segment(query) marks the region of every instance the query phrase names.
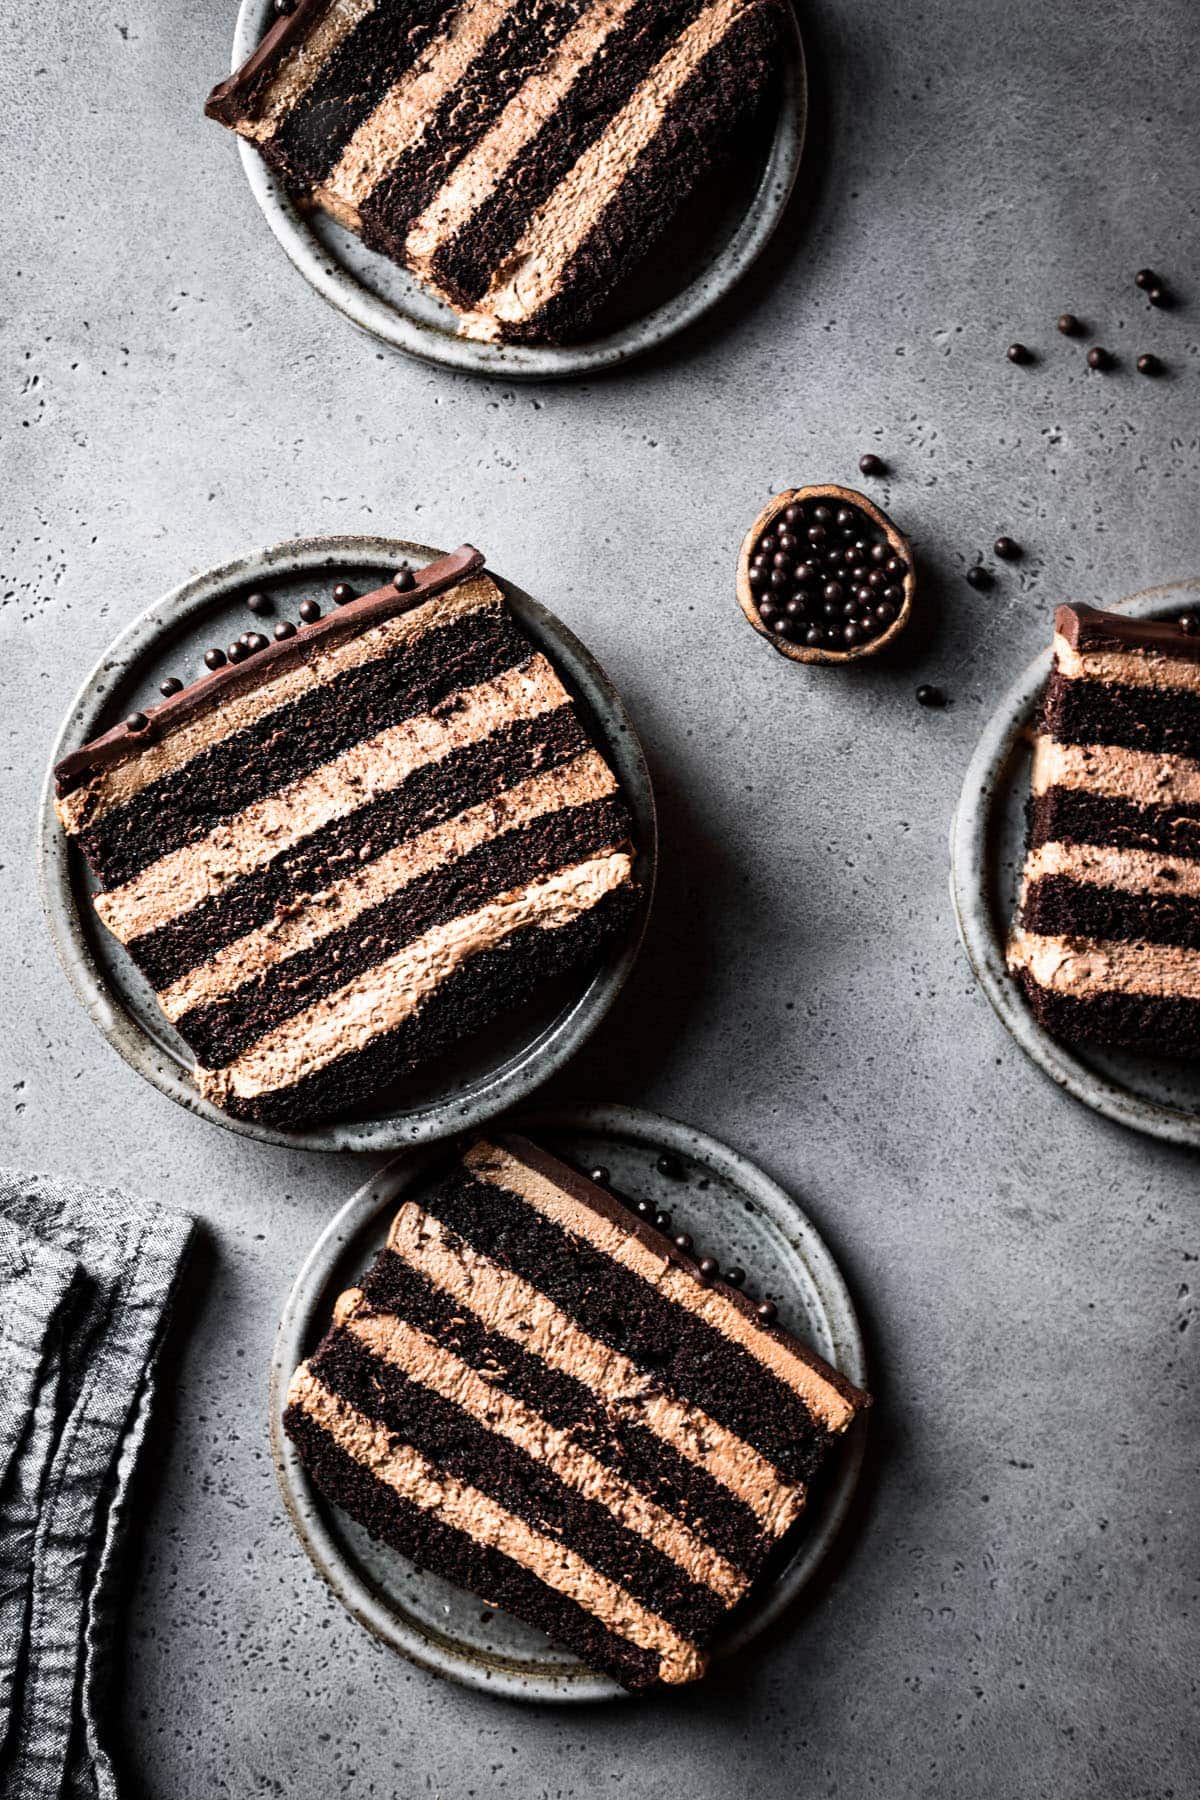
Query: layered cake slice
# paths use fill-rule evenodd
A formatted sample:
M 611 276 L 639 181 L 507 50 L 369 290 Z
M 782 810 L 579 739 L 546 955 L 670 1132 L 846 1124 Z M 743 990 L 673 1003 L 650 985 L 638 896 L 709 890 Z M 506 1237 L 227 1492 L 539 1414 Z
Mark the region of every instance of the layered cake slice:
M 209 675 L 67 757 L 56 769 L 59 817 L 98 877 L 97 913 L 151 983 L 163 1011 L 196 1055 L 195 1083 L 211 1102 L 236 1116 L 292 1128 L 364 1105 L 384 1086 L 527 998 L 551 976 L 593 963 L 606 939 L 623 929 L 637 904 L 629 818 L 612 771 L 588 739 L 557 672 L 521 631 L 477 551 L 465 548 L 314 620 Z
M 1143 622 L 1080 605 L 1057 610 L 1052 671 L 1040 713 L 1033 763 L 1030 837 L 1019 916 L 1009 945 L 1009 963 L 1040 1022 L 1062 1039 L 1179 1056 L 1200 1055 L 1200 638 L 1175 623 Z
M 441 294 L 463 314 L 463 331 L 480 339 L 563 341 L 582 336 L 616 283 L 647 251 L 715 161 L 738 148 L 766 89 L 777 51 L 777 0 L 419 0 L 302 0 L 290 16 L 276 22 L 246 64 L 211 94 L 206 111 L 250 141 L 285 182 Z
M 330 1330 L 291 1380 L 283 1422 L 315 1484 L 378 1539 L 535 1627 L 629 1688 L 690 1681 L 704 1673 L 706 1646 L 804 1509 L 806 1486 L 867 1399 L 734 1287 L 705 1278 L 695 1260 L 603 1189 L 523 1138 L 476 1142 L 445 1178 L 400 1206 L 384 1249 L 360 1285 L 340 1295 Z

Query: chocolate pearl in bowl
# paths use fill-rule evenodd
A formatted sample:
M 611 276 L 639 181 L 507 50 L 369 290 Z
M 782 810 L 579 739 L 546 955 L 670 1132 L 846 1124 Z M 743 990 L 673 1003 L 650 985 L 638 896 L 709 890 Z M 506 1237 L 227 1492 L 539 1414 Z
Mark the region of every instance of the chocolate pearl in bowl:
M 915 590 L 912 555 L 908 543 L 885 513 L 864 494 L 831 482 L 784 491 L 772 499 L 747 531 L 738 556 L 736 594 L 747 621 L 781 654 L 796 662 L 847 663 L 876 653 L 895 638 L 908 622 Z M 804 559 L 788 573 L 786 591 L 773 590 L 754 575 L 757 560 L 783 527 L 804 546 Z

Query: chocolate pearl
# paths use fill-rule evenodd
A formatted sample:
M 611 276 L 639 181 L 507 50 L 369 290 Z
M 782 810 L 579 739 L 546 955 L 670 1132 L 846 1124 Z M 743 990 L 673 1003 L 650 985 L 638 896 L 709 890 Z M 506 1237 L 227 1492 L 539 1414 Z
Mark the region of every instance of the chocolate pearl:
M 590 1180 L 596 1184 L 604 1187 L 608 1185 L 610 1177 L 608 1169 L 602 1165 L 598 1165 L 590 1170 L 589 1175 Z
M 939 687 L 929 684 L 922 684 L 916 691 L 916 698 L 919 704 L 928 708 L 940 708 L 946 704 L 946 697 L 943 691 Z
M 671 1224 L 671 1217 L 670 1213 L 664 1210 L 656 1213 L 653 1222 L 656 1228 L 665 1232 L 669 1232 Z
M 770 572 L 768 580 L 771 587 L 778 590 L 791 585 L 792 581 L 791 572 L 785 568 L 775 567 Z
M 283 620 L 276 625 L 273 634 L 276 640 L 283 641 L 294 637 L 296 633 L 296 626 L 290 620 Z
M 770 629 L 776 635 L 785 639 L 790 639 L 793 635 L 793 628 L 791 620 L 784 614 L 771 621 Z
M 971 566 L 966 572 L 965 578 L 968 584 L 977 590 L 984 590 L 992 586 L 992 578 L 989 571 L 981 565 L 977 564 Z
M 416 586 L 416 578 L 412 569 L 404 564 L 400 569 L 396 571 L 391 582 L 398 592 L 409 592 Z
M 864 583 L 857 588 L 855 592 L 855 597 L 859 604 L 863 606 L 870 606 L 874 597 L 872 589 Z
M 772 566 L 777 569 L 790 570 L 791 564 L 791 559 L 786 552 L 780 551 L 775 553 L 772 559 Z
M 817 569 L 810 563 L 805 562 L 798 565 L 794 571 L 794 581 L 800 585 L 807 585 L 817 580 Z
M 763 1300 L 756 1308 L 756 1317 L 765 1325 L 773 1323 L 777 1317 L 777 1307 L 771 1300 Z
M 345 582 L 338 582 L 332 590 L 332 597 L 335 604 L 339 606 L 343 606 L 356 598 L 356 593 L 353 587 Z
M 824 634 L 820 627 L 812 624 L 805 634 L 804 640 L 806 644 L 812 647 L 820 646 L 824 641 Z
M 833 517 L 832 509 L 824 503 L 819 503 L 814 506 L 812 516 L 815 523 L 823 525 L 827 525 Z
M 824 603 L 822 610 L 825 616 L 830 619 L 835 618 L 838 614 L 838 603 L 833 601 L 828 601 Z
M 1156 308 L 1164 308 L 1170 305 L 1170 297 L 1167 291 L 1158 285 L 1149 289 L 1147 293 L 1147 301 Z
M 749 572 L 749 583 L 752 588 L 761 588 L 769 581 L 769 571 L 762 565 L 752 566 Z
M 815 545 L 823 544 L 826 539 L 827 534 L 824 527 L 818 524 L 809 527 L 806 534 L 809 542 Z
M 228 661 L 233 664 L 237 664 L 246 659 L 249 654 L 247 647 L 240 639 L 229 645 L 227 653 Z
M 883 600 L 890 603 L 895 607 L 899 607 L 903 600 L 903 590 L 895 586 L 887 586 L 882 591 Z
M 224 666 L 226 661 L 225 653 L 220 649 L 215 647 L 205 651 L 204 662 L 209 669 L 214 671 Z
M 856 599 L 851 598 L 844 601 L 842 608 L 843 615 L 847 618 L 852 618 L 858 610 L 858 603 Z
M 780 551 L 790 555 L 799 547 L 799 538 L 791 532 L 784 531 L 779 533 L 777 542 Z
M 1105 348 L 1098 346 L 1094 346 L 1088 351 L 1086 360 L 1088 365 L 1092 370 L 1101 372 L 1109 370 L 1113 363 L 1113 358 Z
M 888 585 L 887 577 L 883 570 L 878 568 L 871 571 L 867 579 L 867 586 L 869 590 L 880 592 Z
M 885 571 L 892 576 L 901 577 L 907 573 L 907 564 L 899 557 L 891 556 L 885 564 Z
M 841 628 L 836 625 L 832 625 L 824 632 L 824 642 L 827 647 L 841 650 L 842 644 Z
M 733 1266 L 726 1270 L 724 1278 L 727 1284 L 736 1287 L 741 1287 L 746 1278 L 744 1270 L 737 1266 Z
M 874 609 L 874 617 L 880 624 L 888 624 L 895 618 L 896 614 L 895 606 L 885 598 Z
M 1177 618 L 1176 623 L 1179 629 L 1186 635 L 1197 635 L 1200 631 L 1200 616 L 1192 613 L 1183 613 Z
M 866 476 L 882 476 L 886 471 L 886 465 L 878 455 L 871 453 L 865 453 L 860 457 L 858 466 L 861 473 Z
M 1144 290 L 1159 286 L 1159 278 L 1150 268 L 1143 268 L 1136 272 L 1134 279 L 1136 287 Z
M 840 601 L 843 597 L 843 589 L 840 583 L 836 581 L 830 581 L 825 586 L 822 593 L 827 601 Z
M 314 623 L 322 617 L 320 605 L 313 599 L 309 598 L 302 601 L 298 609 L 301 619 L 307 623 Z
M 290 16 L 295 9 L 296 0 L 273 0 L 273 10 L 276 16 L 280 18 Z
M 1008 348 L 1006 352 L 1007 359 L 1013 364 L 1022 365 L 1033 361 L 1032 355 L 1026 346 L 1020 343 L 1013 343 Z
M 799 620 L 807 617 L 808 603 L 803 595 L 795 595 L 786 603 L 785 612 L 790 619 Z
M 698 1272 L 705 1280 L 712 1280 L 719 1272 L 719 1264 L 716 1258 L 709 1256 L 705 1256 L 698 1262 Z
M 886 563 L 889 555 L 889 550 L 886 543 L 878 542 L 871 547 L 870 554 L 871 561 L 876 564 Z
M 677 1181 L 683 1179 L 684 1169 L 678 1158 L 672 1152 L 665 1151 L 658 1156 L 655 1165 L 656 1171 L 665 1178 Z
M 862 635 L 861 628 L 852 618 L 846 624 L 843 630 L 843 636 L 847 644 L 854 645 L 859 641 Z
M 774 534 L 767 532 L 759 541 L 759 549 L 762 554 L 767 555 L 771 553 L 778 547 L 776 538 Z
M 272 610 L 272 603 L 270 598 L 267 594 L 260 591 L 256 591 L 247 597 L 246 604 L 250 611 L 259 616 L 267 614 Z
M 1003 560 L 1015 560 L 1021 556 L 1021 547 L 1016 541 L 1007 536 L 999 536 L 994 543 L 994 554 Z
M 139 733 L 147 729 L 150 722 L 148 716 L 141 711 L 130 714 L 124 721 L 126 728 L 132 733 Z
M 758 605 L 758 609 L 760 616 L 763 620 L 768 621 L 777 615 L 779 608 L 779 601 L 777 597 L 769 593 L 762 597 Z
M 652 1218 L 656 1209 L 651 1201 L 643 1199 L 637 1202 L 634 1208 L 637 1215 L 645 1219 Z
M 853 528 L 856 524 L 856 514 L 851 508 L 841 507 L 836 514 L 836 522 L 839 526 Z
M 791 502 L 783 511 L 782 518 L 787 525 L 792 526 L 800 522 L 803 516 L 803 508 L 799 503 Z
M 269 641 L 265 635 L 259 632 L 252 632 L 245 635 L 243 641 L 248 651 L 254 654 L 268 647 Z
M 183 690 L 184 683 L 178 677 L 169 677 L 160 684 L 160 693 L 168 698 Z
M 1064 336 L 1076 336 L 1082 331 L 1081 321 L 1074 315 L 1070 313 L 1062 313 L 1057 320 L 1057 328 Z
M 685 1252 L 691 1250 L 693 1246 L 693 1240 L 690 1234 L 686 1233 L 680 1233 L 675 1236 L 673 1240 L 675 1246 L 680 1250 Z
M 1162 372 L 1163 366 L 1159 358 L 1152 353 L 1144 353 L 1137 358 L 1136 366 L 1139 373 L 1149 376 L 1156 376 Z

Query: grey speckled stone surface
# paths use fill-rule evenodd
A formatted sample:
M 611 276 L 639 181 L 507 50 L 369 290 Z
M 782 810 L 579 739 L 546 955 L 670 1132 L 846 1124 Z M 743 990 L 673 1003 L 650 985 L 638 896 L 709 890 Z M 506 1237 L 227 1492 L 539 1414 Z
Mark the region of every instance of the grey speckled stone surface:
M 979 726 L 1014 669 L 1043 644 L 1053 601 L 1107 598 L 1200 569 L 1200 282 L 1194 68 L 1200 33 L 1192 1 L 863 6 L 831 0 L 808 16 L 822 148 L 780 254 L 725 318 L 660 362 L 587 387 L 492 389 L 379 354 L 308 292 L 267 236 L 225 137 L 198 113 L 231 39 L 231 7 L 81 9 L 58 3 L 21 12 L 0 71 L 11 179 L 5 190 L 3 633 L 3 1095 L 8 1159 L 179 1200 L 207 1221 L 172 1407 L 157 1436 L 131 1613 L 123 1734 L 137 1789 L 161 1795 L 644 1796 L 1182 1796 L 1197 1791 L 1197 1160 L 1100 1122 L 1062 1096 L 1015 1052 L 973 985 L 955 941 L 945 885 L 948 815 Z M 392 530 L 448 545 L 468 534 L 583 635 L 622 687 L 652 756 L 664 813 L 662 895 L 642 966 L 617 1011 L 557 1089 L 659 1107 L 733 1141 L 801 1195 L 841 1257 L 872 1334 L 880 1402 L 870 1497 L 835 1580 L 769 1652 L 705 1692 L 580 1717 L 489 1704 L 413 1671 L 375 1646 L 324 1595 L 286 1527 L 265 1450 L 265 1368 L 274 1322 L 298 1258 L 364 1166 L 256 1149 L 186 1116 L 136 1079 L 91 1033 L 50 960 L 27 851 L 42 759 L 79 674 L 132 612 L 187 574 L 255 544 L 315 531 Z M 854 676 L 788 666 L 749 632 L 732 598 L 739 531 L 771 489 L 796 480 L 850 477 L 866 447 L 894 463 L 882 496 L 923 553 L 927 620 L 899 661 Z M 1003 528 L 1030 551 L 988 596 L 965 587 L 961 570 Z M 1092 321 L 1123 367 L 1101 379 L 1052 327 L 1064 306 Z M 1147 261 L 1174 277 L 1182 304 L 1150 314 L 1130 278 Z M 955 704 L 932 714 L 912 702 L 919 679 L 943 681 Z M 1171 364 L 1159 384 L 1131 373 L 1144 347 Z M 1014 336 L 1046 352 L 1027 370 L 1003 361 Z

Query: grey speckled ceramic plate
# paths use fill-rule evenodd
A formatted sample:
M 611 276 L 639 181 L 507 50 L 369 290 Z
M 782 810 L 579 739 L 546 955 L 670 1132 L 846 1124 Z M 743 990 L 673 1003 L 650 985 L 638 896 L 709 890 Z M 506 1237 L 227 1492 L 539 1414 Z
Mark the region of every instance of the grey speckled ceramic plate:
M 167 675 L 199 672 L 206 645 L 227 643 L 254 622 L 243 602 L 258 587 L 273 595 L 277 616 L 294 616 L 303 597 L 314 596 L 327 610 L 329 589 L 342 578 L 366 592 L 405 559 L 422 565 L 441 552 L 402 540 L 355 536 L 292 541 L 194 577 L 148 610 L 118 637 L 88 677 L 73 704 L 52 752 L 41 804 L 37 849 L 45 915 L 59 958 L 76 993 L 101 1033 L 139 1073 L 180 1104 L 215 1123 L 264 1142 L 321 1150 L 390 1150 L 467 1128 L 523 1100 L 580 1046 L 609 1008 L 636 958 L 654 885 L 657 837 L 650 777 L 632 723 L 607 677 L 579 640 L 536 600 L 499 578 L 518 620 L 550 658 L 580 706 L 585 723 L 615 768 L 633 813 L 639 853 L 636 870 L 645 898 L 630 932 L 610 946 L 595 973 L 557 981 L 523 1011 L 466 1041 L 428 1070 L 396 1085 L 373 1112 L 290 1134 L 232 1119 L 198 1095 L 188 1073 L 192 1058 L 161 1015 L 153 995 L 122 949 L 96 921 L 90 899 L 93 884 L 81 856 L 69 847 L 53 811 L 53 767 L 60 758 L 132 711 L 158 698 L 158 683 Z
M 1022 1049 L 1060 1086 L 1094 1110 L 1128 1127 L 1177 1143 L 1200 1146 L 1200 1065 L 1122 1053 L 1084 1052 L 1061 1045 L 1035 1019 L 1021 991 L 1005 967 L 1004 946 L 1015 907 L 1024 854 L 1030 763 L 1030 738 L 1040 697 L 1049 673 L 1051 654 L 1048 647 L 1010 689 L 988 724 L 969 766 L 951 830 L 951 893 L 960 935 L 974 972 L 998 1015 Z M 1137 617 L 1169 616 L 1198 602 L 1200 578 L 1148 590 L 1119 603 L 1115 609 Z
M 727 296 L 762 251 L 784 214 L 801 163 L 807 106 L 803 48 L 794 14 L 785 6 L 787 29 L 775 112 L 743 165 L 729 181 L 710 180 L 654 258 L 654 270 L 636 276 L 637 292 L 624 294 L 619 320 L 590 342 L 567 347 L 507 346 L 473 342 L 457 335 L 455 314 L 409 276 L 324 215 L 299 209 L 250 145 L 239 139 L 243 166 L 253 194 L 278 242 L 308 283 L 351 322 L 379 340 L 425 361 L 466 372 L 504 380 L 575 377 L 620 365 L 672 338 Z M 235 32 L 231 67 L 236 70 L 257 46 L 273 17 L 271 0 L 242 0 Z
M 426 1150 L 396 1157 L 333 1218 L 301 1269 L 282 1316 L 271 1363 L 270 1426 L 273 1456 L 285 1503 L 306 1552 L 344 1606 L 375 1635 L 425 1668 L 492 1694 L 530 1701 L 588 1702 L 620 1697 L 625 1690 L 589 1670 L 544 1637 L 371 1540 L 358 1525 L 318 1497 L 280 1423 L 290 1373 L 323 1335 L 337 1294 L 353 1283 L 378 1250 L 401 1199 L 427 1181 L 439 1165 L 438 1153 Z M 668 1208 L 679 1228 L 748 1269 L 750 1289 L 775 1298 L 782 1321 L 858 1385 L 866 1382 L 864 1346 L 850 1296 L 826 1245 L 796 1204 L 752 1163 L 704 1134 L 655 1115 L 621 1107 L 593 1106 L 525 1112 L 512 1122 L 579 1168 L 605 1165 L 618 1192 Z M 718 1659 L 741 1652 L 798 1599 L 829 1549 L 847 1515 L 865 1451 L 865 1420 L 853 1425 L 828 1478 L 817 1490 L 785 1562 L 769 1574 L 716 1649 Z M 664 1150 L 680 1158 L 682 1178 L 664 1176 L 654 1166 Z

